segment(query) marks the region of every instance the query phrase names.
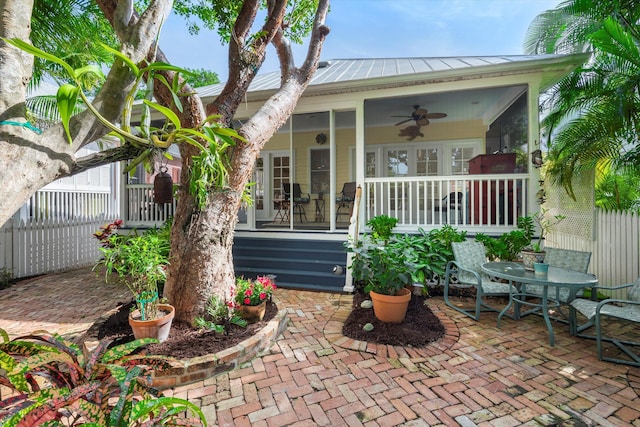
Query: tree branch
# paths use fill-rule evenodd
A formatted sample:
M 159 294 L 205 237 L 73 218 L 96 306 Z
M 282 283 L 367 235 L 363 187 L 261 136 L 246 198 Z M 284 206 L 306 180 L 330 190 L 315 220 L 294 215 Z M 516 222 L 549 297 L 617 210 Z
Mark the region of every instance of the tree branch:
M 126 145 L 105 150 L 85 156 L 80 158 L 71 166 L 69 175 L 74 175 L 96 167 L 110 164 L 116 162 L 130 160 L 141 154 L 143 150 L 135 147 L 127 143 Z

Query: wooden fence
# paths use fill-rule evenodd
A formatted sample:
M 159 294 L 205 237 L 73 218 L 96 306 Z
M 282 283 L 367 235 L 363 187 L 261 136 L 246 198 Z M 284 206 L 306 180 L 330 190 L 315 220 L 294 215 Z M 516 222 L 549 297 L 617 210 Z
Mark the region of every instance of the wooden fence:
M 613 286 L 633 282 L 640 276 L 640 217 L 637 213 L 629 212 L 608 212 L 596 209 L 594 216 L 594 229 L 593 238 L 589 239 L 566 233 L 552 231 L 547 237 L 548 246 L 592 252 L 592 256 L 589 271 L 598 277 L 600 286 Z M 611 294 L 616 297 L 625 297 L 623 292 Z

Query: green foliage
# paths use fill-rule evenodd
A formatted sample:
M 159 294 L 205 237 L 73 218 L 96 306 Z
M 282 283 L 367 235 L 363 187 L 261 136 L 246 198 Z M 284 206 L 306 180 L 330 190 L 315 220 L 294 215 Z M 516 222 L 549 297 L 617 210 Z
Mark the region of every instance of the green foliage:
M 2 39 L 7 43 L 35 56 L 59 65 L 70 76 L 74 83 L 61 87 L 57 97 L 61 120 L 70 143 L 73 143 L 69 128 L 71 116 L 75 113 L 78 95 L 95 117 L 118 138 L 140 149 L 140 154 L 130 162 L 125 171 L 130 172 L 142 163 L 148 171 L 152 169 L 156 154 L 167 156 L 166 150 L 174 143 L 184 143 L 193 145 L 200 150 L 200 154 L 193 157 L 189 190 L 196 200 L 196 205 L 201 209 L 207 204 L 209 193 L 214 190 L 221 191 L 227 190 L 229 158 L 229 149 L 236 145 L 236 141 L 246 141 L 235 130 L 221 126 L 215 120 L 220 116 L 210 116 L 196 129 L 182 128 L 178 115 L 171 109 L 152 101 L 153 87 L 156 82 L 166 86 L 173 98 L 173 107 L 182 112 L 180 97 L 184 82 L 180 81 L 179 74 L 191 74 L 186 70 L 163 62 L 154 62 L 141 68 L 119 51 L 107 45 L 101 46 L 129 68 L 136 78 L 135 83 L 127 96 L 122 116 L 122 128 L 104 119 L 87 98 L 82 89 L 82 79 L 84 75 L 97 73 L 101 75 L 96 67 L 88 66 L 75 69 L 62 59 L 41 50 L 19 39 Z M 142 105 L 142 116 L 136 133 L 131 131 L 131 114 L 136 93 L 145 76 L 147 76 L 145 98 Z M 161 128 L 151 126 L 151 108 L 159 112 L 168 120 Z M 161 73 L 165 71 L 175 72 L 175 78 L 169 83 Z M 244 191 L 242 195 L 244 202 L 248 197 L 248 192 Z
M 205 307 L 205 317 L 196 317 L 194 320 L 196 326 L 203 329 L 215 331 L 217 333 L 228 333 L 230 324 L 234 324 L 243 328 L 247 326 L 247 321 L 241 318 L 233 309 L 234 304 L 226 301 L 218 295 L 212 295 L 207 301 Z
M 638 25 L 640 14 L 640 3 L 619 0 L 604 1 L 596 0 L 569 0 L 538 16 L 529 27 L 525 44 L 526 53 L 565 53 L 590 52 L 590 57 L 584 66 L 575 70 L 552 88 L 542 109 L 549 112 L 541 123 L 544 133 L 550 136 L 546 175 L 551 182 L 562 185 L 570 196 L 575 197 L 572 186 L 572 179 L 584 172 L 614 170 L 619 174 L 637 175 L 640 168 L 640 147 L 636 133 L 640 123 L 640 101 L 637 78 L 640 73 L 640 33 Z M 623 197 L 627 194 L 634 200 L 634 195 L 621 192 L 618 196 Z
M 454 258 L 450 242 L 464 241 L 466 237 L 466 231 L 457 231 L 448 224 L 440 229 L 434 229 L 427 233 L 421 230 L 419 235 L 410 235 L 390 234 L 387 239 L 381 239 L 373 235 L 365 235 L 355 244 L 347 243 L 347 251 L 354 254 L 351 265 L 353 279 L 365 284 L 365 290 L 390 295 L 396 294 L 401 288 L 414 283 L 424 284 L 435 276 L 440 276 L 444 274 L 447 262 Z
M 232 29 L 244 2 L 237 0 L 220 0 L 213 2 L 200 2 L 196 4 L 189 0 L 176 0 L 174 4 L 174 12 L 179 15 L 185 17 L 191 34 L 198 34 L 201 25 L 208 29 L 217 31 L 221 39 L 226 42 L 230 42 Z M 303 38 L 310 34 L 316 9 L 318 4 L 318 0 L 298 0 L 289 4 L 285 15 L 283 27 L 285 31 L 284 35 L 288 37 L 295 43 L 302 43 Z M 268 7 L 268 2 L 260 2 L 259 7 L 264 8 Z M 259 31 L 251 37 L 254 41 L 259 38 Z
M 94 268 L 104 266 L 107 281 L 112 274 L 116 274 L 120 282 L 126 284 L 136 300 L 142 316 L 142 320 L 155 319 L 158 313 L 158 284 L 165 281 L 170 247 L 169 238 L 170 222 L 166 222 L 163 227 L 150 229 L 141 234 L 128 235 L 110 234 L 107 240 L 102 240 L 100 249 L 103 253 L 103 257 Z
M 11 270 L 5 267 L 1 267 L 3 268 L 0 268 L 0 289 L 3 289 L 8 287 L 12 284 L 13 274 Z
M 389 240 L 392 233 L 393 228 L 397 225 L 399 219 L 385 215 L 379 215 L 374 217 L 367 221 L 366 225 L 370 227 L 372 231 L 373 238 L 377 240 L 385 241 Z
M 117 47 L 117 39 L 109 24 L 100 10 L 96 2 L 88 0 L 35 0 L 31 23 L 32 29 L 30 37 L 33 45 L 44 51 L 50 52 L 57 57 L 62 58 L 74 68 L 79 68 L 86 64 L 94 64 L 100 66 L 111 64 L 113 58 L 101 47 L 101 43 Z M 31 85 L 37 85 L 45 75 L 49 75 L 60 84 L 69 82 L 69 76 L 59 65 L 36 57 Z M 83 82 L 86 88 L 93 87 L 99 82 L 87 75 Z
M 163 356 L 141 356 L 133 353 L 141 347 L 158 341 L 154 339 L 142 339 L 109 348 L 111 341 L 103 341 L 91 352 L 85 356 L 78 346 L 57 336 L 46 333 L 37 333 L 9 340 L 5 331 L 0 330 L 3 340 L 0 344 L 0 383 L 14 392 L 0 402 L 0 423 L 6 427 L 13 426 L 88 425 L 120 427 L 124 426 L 164 425 L 174 423 L 197 426 L 206 425 L 204 414 L 198 407 L 185 400 L 174 398 L 158 397 L 154 390 L 144 385 L 144 377 L 154 368 L 170 368 L 171 359 Z M 184 412 L 192 414 L 196 418 L 185 418 Z
M 187 75 L 185 75 L 185 79 L 191 87 L 196 88 L 216 84 L 220 83 L 219 75 L 215 72 L 204 69 L 195 69 L 185 68 L 190 73 Z

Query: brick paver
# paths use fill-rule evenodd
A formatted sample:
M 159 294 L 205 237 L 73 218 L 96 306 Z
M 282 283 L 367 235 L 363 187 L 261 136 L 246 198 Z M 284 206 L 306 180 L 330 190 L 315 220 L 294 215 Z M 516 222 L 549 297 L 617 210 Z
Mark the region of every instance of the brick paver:
M 295 426 L 331 425 L 366 426 L 502 426 L 585 425 L 640 426 L 640 369 L 597 361 L 594 341 L 569 336 L 566 324 L 555 324 L 557 346 L 549 347 L 546 329 L 539 317 L 529 316 L 519 321 L 504 320 L 501 329 L 496 328 L 496 314 L 484 314 L 479 322 L 448 309 L 438 296 L 427 301 L 447 329 L 446 337 L 422 349 L 373 345 L 341 337 L 341 322 L 349 314 L 351 296 L 279 289 L 276 294 L 277 305 L 288 310 L 289 327 L 272 347 L 258 358 L 244 364 L 237 370 L 176 389 L 174 394 L 186 397 L 202 407 L 212 425 Z M 40 328 L 70 336 L 78 336 L 117 302 L 129 299 L 125 288 L 105 284 L 88 269 L 28 279 L 0 292 L 0 326 L 14 336 Z

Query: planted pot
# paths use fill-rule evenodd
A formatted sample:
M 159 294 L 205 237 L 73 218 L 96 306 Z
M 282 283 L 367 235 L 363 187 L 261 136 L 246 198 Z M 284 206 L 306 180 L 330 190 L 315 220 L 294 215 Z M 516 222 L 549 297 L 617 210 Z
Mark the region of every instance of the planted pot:
M 521 253 L 523 265 L 525 269 L 533 271 L 534 269 L 533 265 L 535 262 L 540 263 L 544 262 L 544 259 L 546 255 L 546 252 L 542 251 L 537 252 L 528 250 L 522 250 Z
M 260 304 L 255 306 L 241 305 L 237 308 L 238 312 L 243 319 L 250 323 L 255 323 L 261 321 L 264 317 L 266 310 L 266 300 Z
M 140 310 L 134 310 L 129 316 L 129 323 L 133 331 L 134 336 L 136 339 L 147 338 L 155 338 L 159 340 L 159 342 L 163 342 L 168 338 L 172 322 L 175 315 L 175 308 L 168 304 L 159 304 L 158 307 L 159 314 L 165 313 L 164 315 L 158 318 L 151 320 L 140 320 Z
M 379 320 L 386 323 L 400 323 L 404 320 L 411 297 L 411 291 L 406 288 L 401 288 L 396 295 L 390 295 L 380 294 L 373 291 L 369 293 L 373 303 L 374 315 Z

